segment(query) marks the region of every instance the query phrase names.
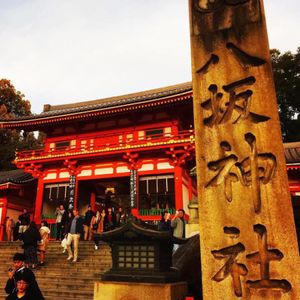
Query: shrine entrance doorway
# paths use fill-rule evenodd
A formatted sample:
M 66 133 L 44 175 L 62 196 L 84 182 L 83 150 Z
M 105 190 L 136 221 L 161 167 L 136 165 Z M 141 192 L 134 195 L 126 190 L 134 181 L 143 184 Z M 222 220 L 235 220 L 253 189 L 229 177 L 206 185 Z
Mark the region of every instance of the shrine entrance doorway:
M 108 207 L 112 207 L 115 212 L 119 206 L 126 210 L 130 210 L 130 178 L 126 176 L 127 177 L 108 178 L 80 181 L 79 180 L 78 187 L 77 208 L 79 209 L 79 213 L 83 216 L 89 204 L 96 209 L 94 210 L 101 209 L 99 210 L 105 209 Z

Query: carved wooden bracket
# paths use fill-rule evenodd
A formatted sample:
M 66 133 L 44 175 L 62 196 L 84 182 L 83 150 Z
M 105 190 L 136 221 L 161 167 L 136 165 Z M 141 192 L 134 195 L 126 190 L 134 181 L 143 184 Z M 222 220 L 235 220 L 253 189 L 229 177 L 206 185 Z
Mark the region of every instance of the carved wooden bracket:
M 139 156 L 139 154 L 137 153 L 133 153 L 127 152 L 127 153 L 123 155 L 123 157 L 127 163 L 129 169 L 132 170 L 136 170 L 140 168 L 141 166 L 141 164 L 138 158 Z
M 165 152 L 169 157 L 170 155 L 169 161 L 172 166 L 181 166 L 185 165 L 186 161 L 191 159 L 194 158 L 195 154 L 195 149 L 194 145 L 188 145 L 177 149 L 173 148 L 173 147 L 169 150 Z
M 35 163 L 27 164 L 19 164 L 18 162 L 17 166 L 18 168 L 23 169 L 24 169 L 25 172 L 29 173 L 35 178 L 41 178 L 45 176 L 44 172 L 43 171 L 43 165 L 41 164 L 33 164 Z
M 71 176 L 72 175 L 76 175 L 80 172 L 77 165 L 77 160 L 70 160 L 66 159 L 63 163 L 67 168 Z

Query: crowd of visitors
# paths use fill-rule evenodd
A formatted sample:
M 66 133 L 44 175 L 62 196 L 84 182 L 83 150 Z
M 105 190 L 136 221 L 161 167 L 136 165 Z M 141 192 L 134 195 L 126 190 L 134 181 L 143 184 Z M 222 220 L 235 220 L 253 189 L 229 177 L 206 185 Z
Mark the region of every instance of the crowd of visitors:
M 20 299 L 42 300 L 44 299 L 36 281 L 34 274 L 31 270 L 36 268 L 45 264 L 45 258 L 51 232 L 47 220 L 42 220 L 39 230 L 34 221 L 30 221 L 30 214 L 25 207 L 23 212 L 18 218 L 16 224 L 13 218 L 6 217 L 5 222 L 5 230 L 8 241 L 22 240 L 23 244 L 24 253 L 16 253 L 13 258 L 13 267 L 8 272 L 8 280 L 4 290 L 8 293 L 7 300 Z M 122 226 L 126 223 L 128 216 L 122 207 L 119 207 L 116 212 L 111 206 L 106 209 L 98 209 L 94 212 L 89 204 L 87 208 L 84 217 L 80 217 L 78 209 L 66 210 L 62 204 L 55 210 L 56 220 L 56 240 L 62 241 L 63 251 L 68 253 L 67 259 L 75 263 L 79 260 L 78 248 L 81 237 L 84 241 L 89 241 L 94 240 L 96 251 L 99 247 L 99 241 L 96 234 L 112 230 Z M 164 211 L 158 226 L 158 230 L 169 232 L 175 237 L 184 238 L 186 221 L 185 218 L 185 213 L 183 209 L 179 209 L 171 220 L 169 211 Z M 178 249 L 179 245 L 175 244 L 173 250 Z M 38 253 L 40 258 L 38 261 Z
M 98 233 L 106 231 L 112 230 L 123 225 L 126 220 L 126 215 L 123 208 L 119 208 L 117 213 L 115 214 L 112 207 L 108 207 L 107 209 L 100 208 L 95 211 L 94 212 L 89 204 L 85 213 L 84 217 L 79 216 L 79 212 L 76 208 L 72 212 L 65 210 L 60 221 L 61 223 L 61 227 L 64 228 L 64 235 L 65 237 L 62 241 L 62 246 L 65 253 L 65 248 L 68 252 L 68 260 L 72 260 L 74 262 L 78 261 L 78 247 L 80 239 L 83 238 L 84 241 L 89 241 L 94 240 L 96 251 L 99 247 L 99 242 L 98 238 L 93 234 Z

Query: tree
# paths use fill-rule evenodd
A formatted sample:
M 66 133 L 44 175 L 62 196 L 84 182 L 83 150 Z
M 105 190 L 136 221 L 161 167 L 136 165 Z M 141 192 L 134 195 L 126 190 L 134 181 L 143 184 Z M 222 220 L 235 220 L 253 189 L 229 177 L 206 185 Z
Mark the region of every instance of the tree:
M 25 95 L 15 89 L 15 87 L 11 84 L 10 80 L 5 79 L 1 79 L 0 82 L 0 106 L 1 104 L 2 108 L 4 104 L 10 117 L 19 117 L 29 115 L 31 114 L 31 105 L 29 101 L 24 99 Z
M 14 169 L 16 168 L 12 162 L 15 157 L 15 153 L 16 149 L 30 149 L 35 148 L 39 146 L 39 142 L 32 133 L 27 134 L 22 131 L 2 129 L 0 131 L 0 171 Z M 27 116 L 31 114 L 31 106 L 29 101 L 25 100 L 25 96 L 21 92 L 17 91 L 13 85 L 9 80 L 5 79 L 0 79 L 0 119 L 9 119 L 17 117 Z
M 282 132 L 284 142 L 300 141 L 300 114 L 299 116 L 300 110 L 300 46 L 295 54 L 294 54 L 289 51 L 282 54 L 279 50 L 275 49 L 271 50 L 271 54 L 273 69 L 273 73 L 278 103 L 278 107 L 280 116 Z

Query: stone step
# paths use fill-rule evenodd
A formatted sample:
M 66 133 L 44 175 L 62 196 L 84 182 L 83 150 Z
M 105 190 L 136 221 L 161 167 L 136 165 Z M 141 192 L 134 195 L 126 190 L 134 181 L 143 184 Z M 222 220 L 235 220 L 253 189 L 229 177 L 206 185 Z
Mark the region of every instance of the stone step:
M 82 254 L 78 253 L 78 258 L 81 263 L 103 263 L 110 262 L 111 260 L 108 254 L 102 255 L 94 255 L 92 252 L 89 257 L 88 254 Z M 48 265 L 51 265 L 59 263 L 59 264 L 64 263 L 68 263 L 68 259 L 67 261 L 68 256 L 66 255 L 61 255 L 63 256 L 58 255 L 55 257 L 50 257 L 46 255 L 45 261 L 48 262 Z M 2 256 L 0 259 L 0 263 L 7 263 L 12 264 L 12 255 L 7 255 L 9 256 Z M 38 259 L 40 258 L 38 255 Z
M 36 278 L 47 277 L 52 276 L 53 277 L 57 276 L 59 278 L 63 275 L 70 278 L 76 277 L 77 273 L 80 272 L 81 272 L 81 278 L 85 279 L 88 278 L 92 277 L 95 278 L 99 278 L 101 274 L 102 274 L 107 271 L 110 267 L 108 267 L 106 268 L 100 269 L 93 271 L 93 273 L 91 276 L 90 273 L 92 271 L 88 270 L 83 270 L 79 268 L 77 270 L 73 270 L 66 272 L 65 271 L 62 275 L 62 272 L 58 270 L 49 270 L 38 272 L 34 272 L 36 277 Z M 3 272 L 0 277 L 0 281 L 2 279 L 6 279 L 7 277 L 7 272 Z
M 13 250 L 15 251 L 22 250 L 23 250 L 22 245 L 14 245 L 11 247 L 10 245 L 4 246 L 5 245 L 0 245 L 0 251 L 1 249 L 3 253 L 12 253 L 9 251 Z M 79 249 L 83 251 L 95 251 L 94 248 L 96 246 L 92 245 L 85 245 L 79 244 Z M 51 245 L 51 243 L 50 242 L 46 250 L 50 250 L 54 249 L 58 251 L 58 252 L 62 252 L 63 248 L 57 245 Z M 110 250 L 109 246 L 105 245 L 101 245 L 98 247 L 107 249 L 107 251 L 110 251 L 109 248 Z M 6 248 L 10 247 L 9 248 L 9 249 Z
M 65 296 L 64 298 L 56 298 L 58 297 L 57 295 L 51 296 L 51 295 L 44 298 L 47 300 L 74 300 L 73 296 L 69 297 L 71 298 Z M 93 297 L 89 298 L 87 298 L 84 296 L 81 298 L 75 298 L 78 300 L 93 300 Z M 5 300 L 6 296 L 8 295 L 4 294 L 1 294 L 0 292 L 0 300 Z
M 111 267 L 111 252 L 109 246 L 105 244 L 101 244 L 99 250 L 95 251 L 93 242 L 80 242 L 79 247 L 79 261 L 75 263 L 67 261 L 67 253 L 63 254 L 60 242 L 50 241 L 46 255 L 46 264 L 34 270 L 38 283 L 44 295 L 46 300 L 55 300 L 59 299 L 68 300 L 93 300 L 94 281 L 99 280 L 101 275 Z M 4 286 L 7 279 L 7 270 L 12 264 L 12 257 L 15 252 L 23 252 L 22 246 L 22 242 L 0 242 L 0 278 L 1 286 Z M 6 297 L 4 290 L 0 288 L 0 300 Z
M 69 290 L 61 288 L 59 291 L 59 293 L 53 289 L 43 291 L 43 295 L 45 296 L 46 300 L 48 300 L 48 297 L 58 297 L 55 299 L 65 299 L 65 297 L 67 297 L 75 299 L 81 299 L 92 300 L 93 298 L 93 290 L 91 291 L 84 291 L 76 290 L 76 293 L 74 289 Z
M 63 286 L 60 282 L 60 284 L 51 282 L 47 283 L 40 280 L 39 281 L 39 285 L 41 290 L 44 291 L 60 291 L 62 287 L 66 290 L 73 293 L 78 291 L 90 293 L 93 291 L 94 285 L 94 281 L 92 281 L 89 283 L 78 285 L 70 283 L 63 282 Z
M 38 273 L 43 273 L 49 271 L 55 272 L 56 271 L 60 273 L 61 273 L 62 268 L 63 269 L 65 273 L 72 272 L 80 270 L 85 271 L 89 271 L 98 272 L 103 269 L 105 269 L 111 265 L 111 264 L 107 263 L 103 264 L 99 264 L 99 263 L 91 265 L 86 265 L 82 263 L 78 262 L 77 263 L 69 262 L 67 263 L 62 263 L 59 265 L 51 265 L 47 266 L 47 264 L 41 267 L 39 267 L 33 270 L 33 272 Z M 0 273 L 5 272 L 11 267 L 11 263 L 7 265 L 1 265 L 1 269 L 2 269 Z

